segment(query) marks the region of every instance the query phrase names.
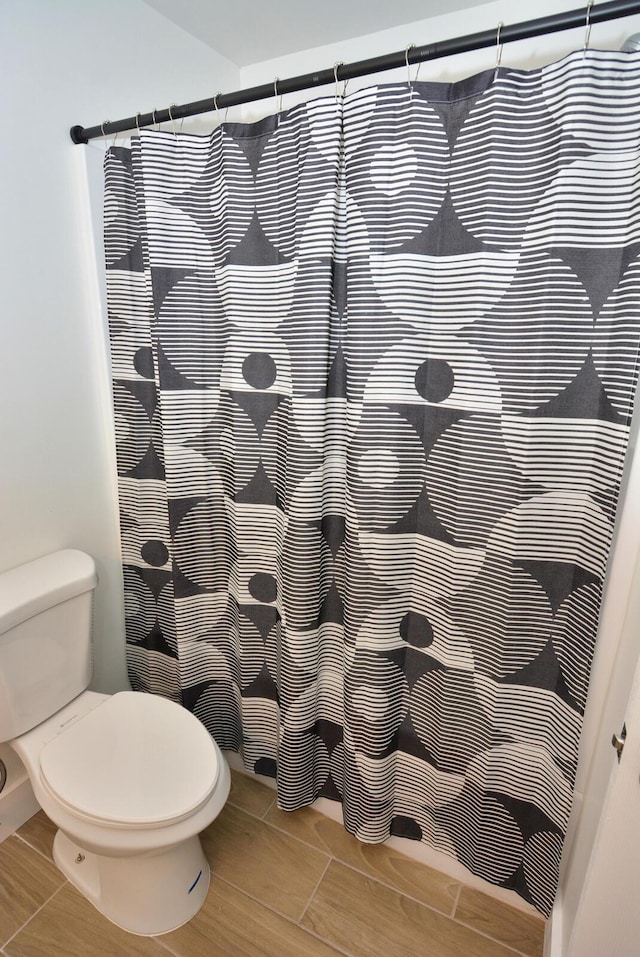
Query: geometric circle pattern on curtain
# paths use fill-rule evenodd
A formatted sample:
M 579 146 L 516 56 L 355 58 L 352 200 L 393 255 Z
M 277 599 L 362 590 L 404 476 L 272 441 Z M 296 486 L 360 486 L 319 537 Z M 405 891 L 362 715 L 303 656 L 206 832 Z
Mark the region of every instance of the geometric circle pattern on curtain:
M 322 796 L 342 802 L 346 829 L 365 842 L 378 842 L 393 834 L 427 842 L 487 880 L 514 889 L 546 915 L 550 911 L 571 800 L 589 672 L 636 385 L 640 316 L 640 239 L 638 173 L 640 62 L 633 54 L 580 51 L 544 69 L 490 71 L 457 83 L 390 84 L 310 102 L 255 124 L 224 124 L 208 136 L 146 131 L 106 157 L 106 248 L 130 678 L 135 688 L 169 696 L 195 713 L 223 747 L 241 751 L 246 767 L 277 778 L 279 806 L 294 810 Z

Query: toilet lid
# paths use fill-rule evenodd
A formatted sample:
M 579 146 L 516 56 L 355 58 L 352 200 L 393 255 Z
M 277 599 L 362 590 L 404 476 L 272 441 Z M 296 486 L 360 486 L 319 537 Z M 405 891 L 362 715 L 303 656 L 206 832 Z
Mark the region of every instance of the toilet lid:
M 218 750 L 209 733 L 196 717 L 177 704 L 155 695 L 138 692 L 119 692 L 71 725 L 44 746 L 40 755 L 40 766 L 43 782 L 55 798 L 75 814 L 92 821 L 113 826 L 142 828 L 177 822 L 193 814 L 204 804 L 214 788 L 219 773 Z

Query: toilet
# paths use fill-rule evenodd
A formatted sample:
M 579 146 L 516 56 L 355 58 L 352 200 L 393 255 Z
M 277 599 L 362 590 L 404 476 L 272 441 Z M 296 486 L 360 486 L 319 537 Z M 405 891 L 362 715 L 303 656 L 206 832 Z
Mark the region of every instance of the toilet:
M 188 921 L 202 907 L 209 885 L 209 867 L 198 836 L 220 813 L 230 790 L 230 772 L 224 756 L 204 726 L 181 706 L 157 695 L 127 691 L 107 695 L 88 690 L 92 675 L 92 602 L 97 579 L 94 561 L 83 552 L 65 549 L 0 574 L 0 743 L 9 742 L 25 766 L 38 802 L 57 827 L 53 852 L 55 862 L 72 884 L 105 916 L 125 930 L 139 935 L 163 935 Z

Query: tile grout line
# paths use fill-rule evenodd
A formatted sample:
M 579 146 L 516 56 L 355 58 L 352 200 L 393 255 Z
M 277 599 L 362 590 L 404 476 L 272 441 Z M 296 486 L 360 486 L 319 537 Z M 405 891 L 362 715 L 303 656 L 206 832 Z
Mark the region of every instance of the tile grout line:
M 523 957 L 532 957 L 522 951 L 491 936 L 485 933 L 463 919 L 459 917 L 455 916 L 460 903 L 460 900 L 464 887 L 470 886 L 460 883 L 453 910 L 449 918 L 456 923 L 474 931 L 495 941 L 512 950 Z M 507 908 L 511 906 L 495 898 L 490 898 Z M 523 917 L 535 919 L 534 916 L 522 911 L 521 913 Z M 546 921 L 545 923 L 545 931 L 546 929 Z
M 17 837 L 21 841 L 26 844 L 29 848 L 33 850 L 41 856 L 50 864 L 57 868 L 57 866 L 51 857 L 44 853 L 37 847 L 30 842 L 16 831 L 13 836 Z
M 216 878 L 229 887 L 245 896 L 255 903 L 269 911 L 306 934 L 321 942 L 338 954 L 344 955 L 344 957 L 354 957 L 353 952 L 344 949 L 333 941 L 330 941 L 322 937 L 314 930 L 298 923 L 295 919 L 261 900 L 246 890 L 232 883 L 231 881 L 216 874 Z M 175 957 L 184 957 L 184 955 L 175 953 Z M 328 868 L 331 858 L 330 858 L 326 868 Z
M 306 840 L 295 835 L 290 831 L 274 823 L 263 818 L 258 817 L 245 809 L 236 805 L 232 805 L 237 809 L 247 814 L 268 827 L 294 840 L 308 848 L 331 858 L 334 858 L 329 850 L 322 849 Z M 273 806 L 272 805 L 266 813 L 269 813 Z
M 342 859 L 337 857 L 328 850 L 324 850 L 293 834 L 289 831 L 272 822 L 261 819 L 240 807 L 233 805 L 233 806 L 276 831 L 300 843 L 306 847 L 318 853 L 328 855 L 330 859 L 356 872 L 367 879 L 373 880 L 390 890 L 416 903 L 426 907 L 430 910 L 442 916 L 452 919 L 449 914 L 402 890 L 397 886 L 390 883 L 381 877 L 368 871 L 364 871 L 352 864 L 348 863 Z M 459 897 L 464 885 L 458 880 L 451 878 L 452 883 L 458 884 L 458 889 L 457 893 Z M 401 852 L 396 852 L 405 860 L 413 861 L 413 859 L 401 854 Z M 420 865 L 420 862 L 415 862 L 420 866 L 429 867 L 428 865 Z M 442 875 L 444 872 L 437 871 L 435 872 Z M 363 844 L 363 846 L 375 846 L 371 845 Z M 339 825 L 339 822 L 333 822 Z
M 149 938 L 154 940 L 157 944 L 163 948 L 174 957 L 184 957 L 179 952 L 174 950 L 166 943 L 162 939 L 163 935 L 160 935 Z
M 320 942 L 330 949 L 330 951 L 335 953 L 344 957 L 357 957 L 354 951 L 345 949 L 344 947 L 335 941 L 320 936 L 315 930 L 305 926 L 297 925 L 303 933 Z
M 216 878 L 234 890 L 247 897 L 255 903 L 263 907 L 292 924 L 298 926 L 296 919 L 272 906 L 242 887 L 234 883 L 230 880 L 215 873 Z M 215 874 L 212 870 L 212 876 Z
M 33 920 L 36 915 L 40 913 L 69 882 L 65 879 L 61 884 L 50 896 L 47 900 L 43 902 L 18 929 L 3 943 L 2 948 L 4 953 L 4 948 L 8 946 L 16 937 Z
M 277 796 L 274 796 L 274 798 L 269 806 L 265 811 L 261 817 L 260 820 L 264 821 L 266 817 L 266 816 L 273 808 L 277 803 Z
M 345 948 L 333 940 L 330 940 L 322 936 L 313 928 L 302 924 L 302 922 L 332 862 L 338 860 L 332 856 L 330 856 L 325 869 L 309 899 L 297 924 L 302 931 L 325 944 L 332 950 L 347 957 L 354 957 L 354 952 Z
M 500 939 L 491 936 L 487 933 L 459 919 L 460 918 L 449 917 L 448 919 L 459 926 L 472 931 L 485 939 L 489 940 L 493 943 L 497 943 L 519 957 L 532 957 L 522 951 Z
M 456 893 L 451 914 L 449 915 L 450 919 L 453 919 L 458 907 L 460 899 L 462 892 L 463 885 L 460 881 L 457 893 Z
M 327 863 L 308 900 L 300 916 L 296 922 L 300 927 L 302 921 L 304 918 L 310 905 L 318 890 L 334 858 L 329 856 Z
M 253 818 L 255 820 L 260 821 L 264 821 L 264 816 L 261 816 L 258 814 L 249 810 L 245 807 L 240 804 L 236 804 L 230 797 L 226 802 L 225 807 L 229 805 Z M 274 802 L 272 803 L 264 814 L 266 814 L 270 811 L 272 807 Z M 215 820 L 211 823 L 215 823 Z
M 446 919 L 451 919 L 445 912 L 401 890 L 396 886 L 368 872 L 362 871 L 358 868 L 337 858 L 332 858 L 338 863 L 368 880 L 373 881 L 388 890 L 390 890 L 402 897 L 413 902 Z

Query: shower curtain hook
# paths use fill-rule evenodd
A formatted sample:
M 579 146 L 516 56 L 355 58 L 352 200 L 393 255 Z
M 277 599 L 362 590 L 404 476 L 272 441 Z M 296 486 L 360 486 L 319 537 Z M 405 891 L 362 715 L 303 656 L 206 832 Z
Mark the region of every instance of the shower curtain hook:
M 156 127 L 156 132 L 159 132 L 159 124 L 156 118 L 156 115 L 157 111 L 155 107 L 152 112 L 152 117 L 153 123 Z
M 586 13 L 585 32 L 585 38 L 583 52 L 583 57 L 585 56 L 589 46 L 590 35 L 591 29 L 591 23 L 590 19 L 591 9 L 594 3 L 594 0 L 588 0 Z
M 174 102 L 169 109 L 170 117 L 173 123 L 173 131 L 175 135 L 175 120 L 170 111 L 178 105 Z M 182 132 L 184 121 L 184 117 L 181 117 L 180 127 L 178 131 L 179 133 L 183 133 Z
M 340 96 L 339 92 L 339 88 L 338 71 L 339 67 L 343 65 L 343 61 L 338 61 L 334 63 L 333 73 L 334 71 L 335 89 L 335 100 L 337 106 Z
M 274 79 L 274 95 L 276 99 L 276 105 L 277 127 L 279 127 L 280 119 L 280 114 L 282 106 L 282 93 L 279 96 L 277 86 L 279 80 L 279 76 Z M 278 95 L 279 97 L 279 103 L 278 100 Z
M 139 136 L 141 132 L 140 130 L 139 119 L 139 118 L 141 114 L 140 113 L 136 113 L 136 126 L 138 134 Z
M 494 79 L 497 78 L 499 68 L 500 68 L 502 53 L 502 43 L 500 42 L 500 38 L 501 30 L 504 25 L 503 21 L 500 21 L 497 28 L 496 45 L 496 61 L 495 68 Z
M 101 122 L 101 130 L 103 139 L 106 140 L 106 134 L 104 128 L 105 124 L 110 124 L 110 120 L 107 119 Z
M 410 75 L 409 56 L 409 52 L 411 49 L 415 49 L 415 44 L 411 43 L 406 47 L 405 54 L 405 60 L 407 71 L 407 84 L 410 90 L 412 85 Z
M 172 114 L 172 110 L 177 104 L 173 103 L 168 107 L 168 111 L 170 119 L 172 123 L 172 127 L 173 135 L 176 136 L 175 120 Z
M 222 122 L 220 117 L 220 113 L 218 105 L 218 99 L 221 94 L 219 90 L 214 96 L 214 107 L 216 111 L 217 116 L 218 126 L 222 126 Z

